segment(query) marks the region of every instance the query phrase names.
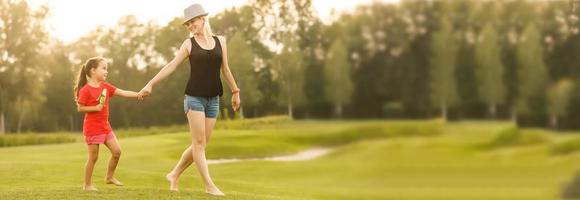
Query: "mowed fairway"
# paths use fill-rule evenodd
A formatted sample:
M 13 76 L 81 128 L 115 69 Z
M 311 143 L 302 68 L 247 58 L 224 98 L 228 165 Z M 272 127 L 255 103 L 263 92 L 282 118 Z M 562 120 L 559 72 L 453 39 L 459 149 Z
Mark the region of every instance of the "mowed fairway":
M 210 165 L 210 171 L 215 182 L 227 196 L 223 197 L 212 197 L 205 194 L 198 173 L 192 165 L 181 178 L 179 192 L 170 192 L 164 176 L 176 163 L 181 153 L 190 143 L 190 137 L 188 132 L 121 138 L 120 142 L 123 150 L 116 177 L 124 183 L 124 187 L 115 187 L 102 183 L 110 153 L 103 145 L 93 179 L 99 192 L 85 192 L 81 190 L 86 152 L 84 143 L 76 143 L 0 148 L 0 199 L 216 199 L 443 199 L 511 199 L 559 199 L 562 188 L 569 182 L 580 167 L 580 154 L 576 153 L 561 155 L 550 154 L 550 147 L 559 141 L 575 139 L 575 135 L 564 135 L 548 132 L 540 133 L 546 141 L 530 144 L 491 148 L 485 147 L 498 133 L 512 125 L 506 122 L 460 122 L 446 123 L 434 120 L 430 121 L 289 121 L 243 129 L 220 129 L 215 131 L 207 149 L 208 159 L 227 158 L 250 158 L 292 154 L 315 147 L 328 147 L 334 149 L 331 153 L 312 160 L 291 162 L 259 161 L 245 161 L 234 163 Z

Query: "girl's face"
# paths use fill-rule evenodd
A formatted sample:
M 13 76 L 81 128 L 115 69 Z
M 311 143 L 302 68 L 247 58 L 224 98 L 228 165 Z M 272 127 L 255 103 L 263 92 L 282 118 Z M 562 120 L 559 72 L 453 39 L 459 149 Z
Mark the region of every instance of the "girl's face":
M 192 19 L 187 22 L 186 22 L 184 26 L 192 33 L 194 34 L 198 34 L 201 33 L 204 21 L 203 17 L 200 16 Z
M 106 61 L 100 61 L 97 67 L 92 69 L 91 71 L 92 71 L 91 77 L 94 78 L 99 81 L 105 81 L 109 72 L 107 70 L 108 66 Z

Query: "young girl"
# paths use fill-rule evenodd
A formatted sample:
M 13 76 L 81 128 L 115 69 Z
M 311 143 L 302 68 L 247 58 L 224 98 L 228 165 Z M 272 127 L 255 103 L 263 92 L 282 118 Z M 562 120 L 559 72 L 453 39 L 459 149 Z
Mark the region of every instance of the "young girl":
M 98 157 L 99 149 L 99 144 L 105 144 L 109 149 L 112 155 L 109 161 L 107 173 L 105 180 L 105 184 L 113 184 L 117 186 L 123 186 L 121 182 L 114 178 L 114 172 L 120 157 L 121 151 L 119 144 L 108 120 L 109 113 L 108 111 L 109 99 L 115 95 L 119 96 L 137 98 L 138 93 L 119 89 L 105 82 L 107 75 L 107 63 L 104 58 L 96 57 L 88 59 L 80 70 L 78 76 L 74 91 L 78 111 L 86 113 L 84 118 L 83 131 L 88 149 L 88 159 L 85 166 L 85 180 L 83 189 L 87 191 L 94 191 L 98 190 L 92 184 L 91 179 L 94 167 Z

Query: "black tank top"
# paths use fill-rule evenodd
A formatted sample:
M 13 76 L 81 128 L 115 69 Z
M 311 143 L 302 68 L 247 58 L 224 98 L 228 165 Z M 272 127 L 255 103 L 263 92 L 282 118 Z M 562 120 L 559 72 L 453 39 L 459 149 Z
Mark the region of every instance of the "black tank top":
M 222 85 L 220 79 L 220 72 L 222 61 L 222 49 L 219 40 L 216 36 L 212 36 L 215 42 L 215 46 L 212 50 L 203 49 L 196 41 L 194 37 L 190 38 L 192 45 L 191 51 L 189 57 L 189 61 L 191 67 L 189 79 L 184 93 L 190 96 L 209 97 L 222 96 L 223 92 Z

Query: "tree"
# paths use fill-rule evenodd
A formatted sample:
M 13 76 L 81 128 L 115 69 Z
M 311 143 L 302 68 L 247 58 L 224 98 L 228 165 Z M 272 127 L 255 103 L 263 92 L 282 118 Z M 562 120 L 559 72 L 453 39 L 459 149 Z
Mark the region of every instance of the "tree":
M 563 79 L 551 85 L 547 93 L 548 107 L 548 111 L 550 115 L 550 123 L 549 123 L 552 128 L 557 129 L 558 127 L 558 118 L 566 115 L 568 110 L 568 105 L 569 107 L 572 92 L 574 89 L 574 82 L 569 79 Z
M 303 90 L 304 79 L 303 64 L 303 56 L 301 51 L 298 47 L 296 41 L 289 38 L 285 44 L 282 52 L 273 58 L 273 65 L 276 71 L 275 80 L 279 81 L 281 85 L 279 98 L 278 102 L 282 105 L 287 105 L 289 117 L 293 117 L 293 110 L 294 106 L 303 104 L 305 101 L 305 96 Z
M 457 89 L 455 77 L 456 53 L 457 48 L 453 36 L 453 30 L 448 18 L 442 17 L 440 21 L 440 29 L 433 34 L 431 47 L 430 62 L 430 76 L 432 93 L 431 94 L 431 100 L 433 105 L 440 107 L 442 116 L 445 120 L 447 117 L 447 111 L 448 107 L 457 103 L 458 101 Z
M 40 81 L 44 73 L 39 56 L 42 46 L 47 40 L 47 34 L 44 28 L 43 24 L 48 12 L 47 6 L 43 6 L 39 9 L 34 11 L 27 5 L 26 1 L 20 0 L 14 1 L 4 0 L 0 0 L 0 113 L 0 134 L 9 131 L 14 131 L 19 132 L 28 125 L 32 124 L 38 109 L 44 100 L 44 98 L 41 94 L 43 86 Z
M 501 61 L 501 48 L 498 42 L 497 33 L 491 24 L 487 23 L 484 27 L 480 35 L 481 41 L 478 41 L 475 51 L 476 68 L 475 72 L 477 80 L 477 90 L 479 94 L 479 99 L 486 103 L 488 106 L 488 113 L 490 117 L 495 118 L 496 114 L 496 105 L 504 103 L 506 94 L 503 78 L 504 78 L 504 67 Z
M 34 127 L 38 130 L 46 131 L 65 130 L 75 131 L 79 129 L 76 122 L 80 122 L 80 118 L 75 117 L 77 114 L 75 102 L 73 96 L 73 92 L 72 87 L 76 78 L 79 65 L 73 65 L 69 59 L 70 49 L 60 42 L 55 42 L 45 56 L 44 65 L 47 71 L 43 84 L 47 87 L 41 92 L 46 99 L 40 111 L 40 116 L 52 116 L 40 118 L 40 122 Z
M 333 43 L 327 55 L 324 67 L 324 93 L 327 101 L 332 102 L 335 106 L 335 115 L 338 117 L 342 117 L 342 108 L 344 104 L 350 103 L 352 92 L 353 94 L 353 83 L 350 76 L 351 72 L 351 68 L 348 59 L 347 49 L 341 39 L 337 38 Z
M 254 26 L 259 30 L 258 35 L 273 46 L 272 50 L 277 53 L 270 62 L 273 69 L 273 73 L 278 77 L 271 78 L 274 80 L 279 80 L 282 88 L 279 94 L 279 103 L 285 103 L 288 107 L 288 114 L 293 115 L 293 106 L 300 105 L 304 100 L 304 71 L 306 64 L 305 59 L 310 53 L 309 49 L 304 48 L 304 36 L 308 34 L 308 30 L 312 22 L 308 19 L 312 19 L 311 0 L 282 0 L 278 1 L 270 0 L 254 0 L 250 2 L 253 8 L 255 19 Z
M 247 42 L 240 33 L 236 33 L 233 37 L 228 40 L 228 52 L 236 52 L 228 58 L 229 64 L 232 72 L 235 76 L 236 81 L 239 87 L 243 89 L 243 95 L 240 96 L 243 103 L 240 109 L 240 115 L 242 118 L 244 117 L 243 110 L 244 107 L 248 107 L 257 106 L 261 97 L 262 93 L 258 90 L 258 86 L 256 69 L 254 64 L 255 60 L 255 56 Z
M 512 118 L 517 119 L 517 114 L 525 114 L 529 112 L 529 102 L 531 98 L 536 97 L 542 93 L 545 88 L 548 76 L 545 64 L 543 58 L 543 48 L 541 42 L 541 36 L 535 24 L 531 21 L 525 28 L 520 41 L 517 45 L 516 57 L 517 63 L 518 93 L 515 108 L 516 113 L 513 114 Z

